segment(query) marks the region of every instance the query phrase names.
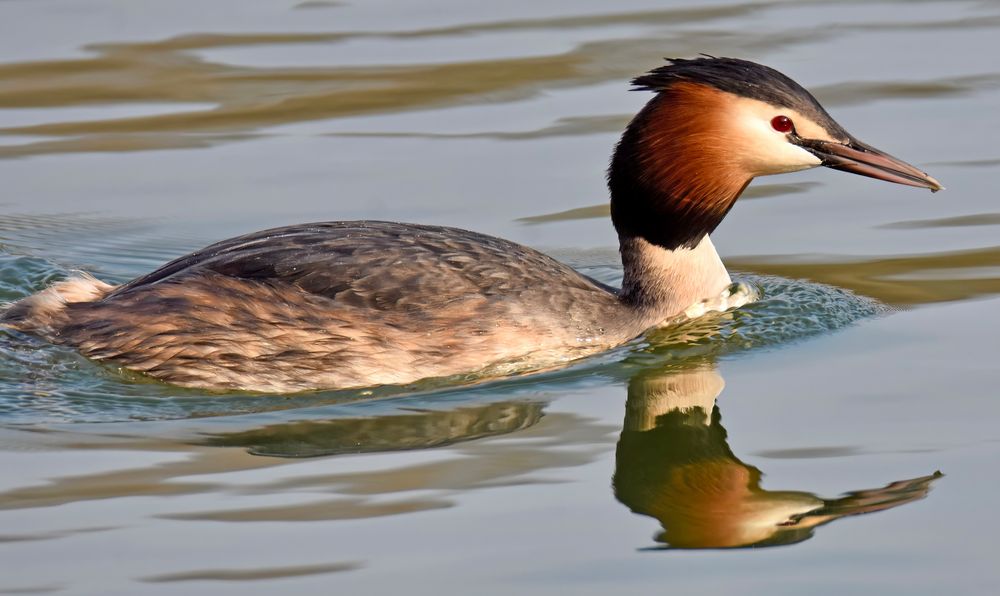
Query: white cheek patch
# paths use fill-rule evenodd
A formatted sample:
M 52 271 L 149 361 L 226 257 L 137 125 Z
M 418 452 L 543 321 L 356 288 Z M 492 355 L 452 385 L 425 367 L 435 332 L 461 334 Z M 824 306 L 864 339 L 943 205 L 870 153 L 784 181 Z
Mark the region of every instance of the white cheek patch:
M 769 164 L 762 164 L 760 171 L 761 175 L 793 172 L 820 166 L 822 161 L 813 154 L 783 138 L 780 143 L 780 149 L 772 155 L 773 159 Z
M 798 133 L 809 138 L 829 139 L 825 131 L 820 135 L 817 130 L 819 127 L 794 110 L 783 110 L 756 100 L 741 98 L 736 101 L 736 108 L 731 115 L 732 145 L 738 159 L 748 172 L 755 176 L 785 173 L 803 170 L 821 165 L 821 160 L 806 150 L 789 142 L 787 134 L 776 131 L 771 125 L 771 120 L 778 115 L 784 115 L 790 118 Z
M 820 166 L 821 160 L 802 148 L 789 142 L 787 135 L 776 131 L 770 126 L 770 119 L 751 112 L 751 114 L 743 114 L 736 133 L 739 137 L 734 144 L 740 153 L 740 160 L 745 168 L 754 175 L 767 175 L 793 172 Z

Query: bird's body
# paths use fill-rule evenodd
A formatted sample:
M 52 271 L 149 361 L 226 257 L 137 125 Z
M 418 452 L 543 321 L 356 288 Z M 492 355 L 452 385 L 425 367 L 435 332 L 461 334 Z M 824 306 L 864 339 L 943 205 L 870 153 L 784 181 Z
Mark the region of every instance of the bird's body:
M 182 258 L 118 288 L 105 287 L 99 299 L 67 303 L 41 331 L 78 348 L 89 357 L 111 360 L 178 385 L 281 391 L 405 383 L 428 377 L 448 376 L 499 365 L 543 366 L 598 351 L 643 331 L 623 331 L 623 312 L 613 292 L 541 253 L 506 241 L 458 229 L 379 222 L 332 222 L 275 229 L 228 240 Z M 551 292 L 551 282 L 559 281 L 560 292 Z
M 72 346 L 93 359 L 106 360 L 174 384 L 220 390 L 291 391 L 409 383 L 420 379 L 472 373 L 483 376 L 546 368 L 617 346 L 686 312 L 729 308 L 726 292 L 731 280 L 708 237 L 753 177 L 823 165 L 937 190 L 939 184 L 914 168 L 858 143 L 838 126 L 803 88 L 773 70 L 744 61 L 715 58 L 676 62 L 635 81 L 659 93 L 631 123 L 615 153 L 609 175 L 613 220 L 619 235 L 625 277 L 621 290 L 607 287 L 534 250 L 501 239 L 454 228 L 384 222 L 330 222 L 278 228 L 223 241 L 169 263 L 147 275 L 115 288 L 88 276 L 69 280 L 15 303 L 0 315 L 0 324 Z M 774 111 L 792 114 L 809 138 L 784 125 Z M 779 92 L 761 94 L 759 80 L 738 81 L 756 76 L 772 83 Z
M 177 385 L 281 392 L 407 383 L 424 378 L 472 373 L 490 375 L 544 368 L 602 351 L 627 341 L 682 308 L 655 312 L 627 305 L 618 298 L 618 292 L 537 251 L 505 240 L 455 228 L 376 221 L 309 223 L 268 230 L 223 241 L 169 263 L 147 275 L 115 288 L 92 278 L 73 279 L 20 303 L 5 314 L 8 323 L 75 347 L 88 357 L 111 361 Z M 719 281 L 720 295 L 729 281 L 727 276 Z

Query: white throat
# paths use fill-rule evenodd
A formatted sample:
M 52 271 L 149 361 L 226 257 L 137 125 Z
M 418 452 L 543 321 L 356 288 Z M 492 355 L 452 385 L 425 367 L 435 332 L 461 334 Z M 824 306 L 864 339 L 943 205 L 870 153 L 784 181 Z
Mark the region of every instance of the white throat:
M 731 279 L 709 236 L 705 235 L 695 248 L 666 249 L 637 237 L 621 237 L 621 251 L 625 275 L 623 282 L 621 297 L 624 302 L 645 312 L 652 325 L 680 316 L 700 305 L 710 305 L 695 313 L 688 313 L 696 316 L 708 310 L 720 310 L 710 306 L 719 301 L 732 283 Z

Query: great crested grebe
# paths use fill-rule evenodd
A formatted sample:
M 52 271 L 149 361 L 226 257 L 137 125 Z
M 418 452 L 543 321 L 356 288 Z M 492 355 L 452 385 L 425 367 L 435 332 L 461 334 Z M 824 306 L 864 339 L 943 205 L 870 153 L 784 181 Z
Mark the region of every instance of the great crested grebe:
M 739 59 L 707 57 L 673 61 L 633 80 L 635 87 L 656 94 L 629 124 L 615 150 L 608 173 L 612 220 L 619 237 L 624 279 L 621 290 L 605 286 L 536 251 L 501 239 L 455 228 L 374 221 L 312 223 L 267 230 L 226 240 L 172 261 L 152 273 L 115 287 L 88 276 L 66 280 L 11 305 L 0 317 L 0 324 L 78 349 L 83 354 L 181 386 L 275 392 L 363 387 L 472 373 L 486 376 L 546 368 L 617 346 L 689 310 L 727 309 L 726 292 L 732 282 L 709 237 L 753 177 L 795 171 L 822 165 L 888 181 L 936 190 L 943 188 L 928 174 L 856 140 L 834 121 L 807 90 L 774 69 Z

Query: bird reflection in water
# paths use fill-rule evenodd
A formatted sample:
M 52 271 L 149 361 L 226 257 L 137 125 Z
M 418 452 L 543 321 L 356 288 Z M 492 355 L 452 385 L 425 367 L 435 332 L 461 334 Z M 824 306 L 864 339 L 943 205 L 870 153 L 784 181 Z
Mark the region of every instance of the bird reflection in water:
M 634 512 L 656 518 L 663 527 L 654 539 L 666 547 L 687 549 L 777 546 L 796 543 L 812 538 L 814 528 L 843 517 L 885 510 L 924 498 L 940 473 L 894 482 L 880 488 L 852 491 L 837 499 L 824 499 L 807 491 L 767 490 L 760 486 L 762 471 L 739 460 L 730 449 L 716 399 L 724 387 L 724 381 L 711 365 L 687 370 L 646 370 L 630 379 L 624 424 L 616 452 L 616 469 L 613 482 L 616 497 Z
M 544 403 L 528 401 L 506 401 L 495 403 L 469 405 L 448 410 L 413 410 L 409 413 L 358 418 L 338 418 L 329 420 L 303 421 L 272 425 L 240 432 L 221 434 L 208 440 L 209 444 L 217 446 L 243 446 L 252 454 L 281 457 L 307 457 L 426 449 L 511 433 L 533 426 L 542 418 Z
M 826 499 L 805 491 L 767 490 L 760 486 L 762 471 L 739 460 L 729 447 L 716 400 L 725 385 L 710 358 L 700 358 L 701 364 L 643 366 L 629 381 L 624 425 L 616 448 L 616 468 L 613 480 L 615 496 L 633 512 L 655 518 L 663 527 L 654 539 L 666 547 L 675 549 L 757 547 L 793 544 L 809 539 L 816 527 L 846 516 L 881 511 L 924 498 L 940 473 L 894 482 L 880 488 L 852 491 L 837 499 Z M 448 410 L 414 410 L 401 414 L 286 423 L 213 437 L 209 443 L 222 446 L 243 446 L 258 455 L 299 457 L 425 449 L 522 431 L 537 424 L 544 415 L 544 402 L 512 400 L 487 404 L 468 404 Z

